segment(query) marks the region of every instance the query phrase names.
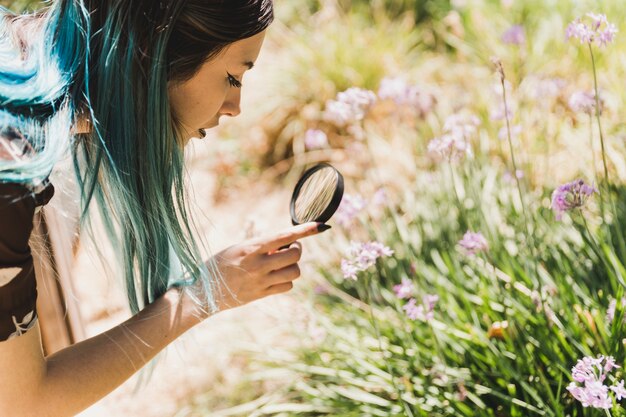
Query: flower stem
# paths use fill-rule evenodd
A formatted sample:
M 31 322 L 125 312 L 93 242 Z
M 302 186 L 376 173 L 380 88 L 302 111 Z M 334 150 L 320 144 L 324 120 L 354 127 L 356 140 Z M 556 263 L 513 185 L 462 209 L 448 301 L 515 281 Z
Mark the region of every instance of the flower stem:
M 596 101 L 595 111 L 595 115 L 597 120 L 599 132 L 603 164 L 605 181 L 605 185 L 608 187 L 609 183 L 609 179 L 608 168 L 606 158 L 606 153 L 604 144 L 604 140 L 600 116 L 600 107 L 599 94 L 597 80 L 597 74 L 594 55 L 593 50 L 590 43 L 588 45 L 589 49 L 591 58 L 593 73 L 594 81 L 595 103 Z
M 600 248 L 595 239 L 589 228 L 587 221 L 585 217 L 581 211 L 579 211 L 580 218 L 582 219 L 584 227 L 586 231 L 590 241 L 591 241 L 597 256 L 603 260 L 601 248 Z M 609 266 L 605 264 L 607 267 Z
M 398 398 L 402 403 L 407 417 L 415 417 L 409 405 L 402 397 L 402 393 L 397 385 L 393 371 L 389 362 L 385 356 L 383 349 L 380 332 L 374 311 L 371 293 L 371 289 L 373 292 L 373 281 L 367 277 L 365 285 L 367 297 L 367 302 L 370 306 L 369 313 L 370 311 L 370 318 L 377 337 L 379 348 L 386 366 L 388 372 L 390 376 L 392 384 L 398 396 Z
M 593 117 L 591 113 L 589 113 L 589 123 L 590 145 L 590 149 L 592 161 L 593 171 L 593 175 L 595 184 L 599 184 L 597 173 L 597 167 L 593 145 Z M 600 197 L 600 205 L 601 215 L 604 222 L 605 216 L 604 201 L 601 195 Z
M 507 135 L 511 157 L 513 168 L 513 174 L 515 178 L 524 218 L 526 236 L 528 240 L 533 260 L 535 279 L 536 279 L 540 289 L 542 286 L 538 271 L 538 260 L 535 253 L 535 244 L 533 236 L 534 232 L 531 228 L 523 196 L 522 188 L 520 179 L 517 174 L 518 171 L 512 139 L 510 124 L 507 98 L 506 94 L 505 77 L 504 71 L 500 62 L 499 65 L 499 71 L 503 94 L 504 111 L 507 131 Z M 540 292 L 542 305 L 543 303 L 543 292 L 541 291 Z
M 597 78 L 597 73 L 593 51 L 591 44 L 588 44 L 592 65 L 594 81 L 595 103 L 595 114 L 598 127 L 600 140 L 604 172 L 604 188 L 607 194 L 607 197 L 612 208 L 616 226 L 617 226 L 617 237 L 620 253 L 622 257 L 626 256 L 626 244 L 622 235 L 622 231 L 621 224 L 615 203 L 610 190 L 610 184 L 607 161 L 606 160 L 606 153 L 603 133 L 600 115 L 600 102 Z M 612 243 L 610 227 L 609 225 L 609 241 Z M 606 224 L 606 221 L 603 216 L 603 220 Z M 601 195 L 601 202 L 603 199 Z
M 589 240 L 591 243 L 592 249 L 595 254 L 605 267 L 607 271 L 613 270 L 619 282 L 619 284 L 624 285 L 623 280 L 621 277 L 621 272 L 605 257 L 602 249 L 591 232 L 588 225 L 586 218 L 583 214 L 579 208 L 578 213 L 581 219 Z

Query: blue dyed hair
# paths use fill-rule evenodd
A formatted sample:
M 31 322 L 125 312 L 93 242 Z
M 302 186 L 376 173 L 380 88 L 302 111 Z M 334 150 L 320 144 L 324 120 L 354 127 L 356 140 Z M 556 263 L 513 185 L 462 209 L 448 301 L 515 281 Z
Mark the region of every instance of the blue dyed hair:
M 219 273 L 214 263 L 205 265 L 202 261 L 186 206 L 182 140 L 168 100 L 168 83 L 183 81 L 193 76 L 202 64 L 218 54 L 231 43 L 254 35 L 265 29 L 273 19 L 272 0 L 56 0 L 44 11 L 30 16 L 16 16 L 0 8 L 0 141 L 28 144 L 21 158 L 0 158 L 0 180 L 35 184 L 48 176 L 60 157 L 71 150 L 82 198 L 83 220 L 87 219 L 88 206 L 95 198 L 114 246 L 120 250 L 129 303 L 133 313 L 152 302 L 173 285 L 188 285 L 201 279 L 207 299 L 198 301 L 214 310 L 214 285 Z M 90 120 L 91 133 L 73 136 L 70 129 L 80 118 Z

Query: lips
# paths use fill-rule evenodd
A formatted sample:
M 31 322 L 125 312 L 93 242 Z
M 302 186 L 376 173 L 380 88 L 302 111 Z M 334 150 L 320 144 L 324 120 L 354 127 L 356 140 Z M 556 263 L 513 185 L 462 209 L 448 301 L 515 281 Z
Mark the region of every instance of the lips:
M 214 120 L 216 121 L 211 122 L 206 126 L 198 129 L 198 137 L 201 138 L 205 138 L 207 134 L 206 131 L 219 125 L 219 120 Z

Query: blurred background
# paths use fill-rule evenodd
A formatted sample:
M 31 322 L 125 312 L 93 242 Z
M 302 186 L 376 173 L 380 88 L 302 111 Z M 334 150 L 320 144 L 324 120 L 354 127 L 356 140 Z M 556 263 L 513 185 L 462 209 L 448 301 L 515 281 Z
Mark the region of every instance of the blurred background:
M 293 415 L 374 416 L 418 415 L 429 416 L 592 416 L 594 411 L 580 405 L 566 392 L 571 368 L 581 356 L 604 353 L 624 362 L 623 332 L 606 313 L 623 294 L 619 269 L 624 259 L 614 240 L 625 211 L 622 184 L 626 178 L 624 109 L 626 46 L 620 31 L 614 43 L 594 50 L 604 138 L 601 145 L 593 112 L 577 106 L 572 97 L 593 93 L 594 79 L 588 47 L 565 37 L 567 24 L 588 12 L 603 13 L 623 32 L 626 12 L 621 1 L 514 0 L 276 0 L 277 16 L 255 69 L 245 76 L 241 117 L 226 122 L 188 147 L 190 184 L 199 226 L 212 251 L 289 225 L 288 201 L 297 177 L 313 163 L 329 161 L 345 175 L 347 194 L 329 232 L 306 241 L 301 278 L 292 292 L 218 315 L 188 333 L 162 356 L 148 385 L 135 378 L 81 416 L 289 416 Z M 92 335 L 128 317 L 121 290 L 99 265 L 88 242 L 81 246 L 75 270 L 76 299 Z M 610 235 L 603 234 L 598 198 L 589 201 L 587 225 L 574 216 L 557 223 L 550 208 L 552 189 L 577 177 L 596 184 L 604 178 L 602 148 L 617 204 Z M 429 149 L 429 143 L 449 130 L 450 115 L 469 120 L 471 155 L 458 163 L 441 162 Z M 388 245 L 395 253 L 352 280 L 347 279 L 340 262 L 349 258 L 352 242 L 375 241 Z M 407 320 L 405 305 L 391 288 L 409 278 L 418 295 L 439 294 L 433 321 Z M 332 108 L 339 94 L 353 87 L 362 89 L 363 114 L 350 122 Z M 459 253 L 457 242 L 467 230 L 481 230 L 489 240 L 489 255 L 472 258 Z M 0 0 L 0 4 L 18 11 L 38 9 L 40 2 Z M 492 61 L 495 56 L 503 64 L 504 88 Z M 613 415 L 625 415 L 616 404 Z

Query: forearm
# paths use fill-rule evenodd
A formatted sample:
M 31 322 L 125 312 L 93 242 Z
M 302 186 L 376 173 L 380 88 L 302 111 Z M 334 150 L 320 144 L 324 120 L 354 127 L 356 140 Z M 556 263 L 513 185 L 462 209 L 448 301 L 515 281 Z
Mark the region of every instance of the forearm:
M 159 299 L 125 322 L 99 335 L 76 344 L 46 358 L 46 372 L 37 394 L 37 403 L 43 408 L 33 410 L 32 416 L 72 416 L 104 397 L 129 378 L 165 347 L 179 336 L 201 320 L 196 313 L 195 306 L 189 297 L 176 289 L 172 289 Z

